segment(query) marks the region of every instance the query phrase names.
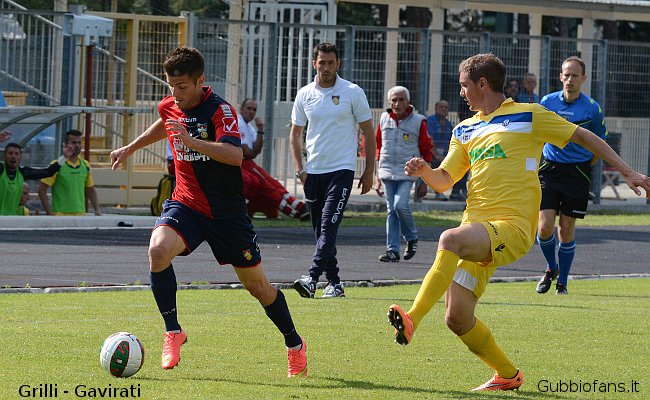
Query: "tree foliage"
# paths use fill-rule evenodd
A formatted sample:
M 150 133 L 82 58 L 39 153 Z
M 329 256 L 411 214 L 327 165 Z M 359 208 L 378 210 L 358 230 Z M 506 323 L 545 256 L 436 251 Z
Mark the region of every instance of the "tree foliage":
M 337 25 L 380 26 L 386 26 L 387 10 L 387 6 L 376 5 L 372 4 L 339 2 L 337 5 Z

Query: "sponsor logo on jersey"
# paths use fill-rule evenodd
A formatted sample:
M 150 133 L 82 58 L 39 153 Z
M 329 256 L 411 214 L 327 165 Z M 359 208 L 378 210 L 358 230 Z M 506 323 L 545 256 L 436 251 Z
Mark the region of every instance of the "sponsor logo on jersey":
M 234 117 L 231 108 L 228 104 L 222 104 L 220 106 L 223 112 L 225 117 Z
M 207 127 L 208 127 L 207 123 L 198 123 L 197 125 L 197 129 L 198 133 L 202 139 L 206 139 L 208 138 L 208 134 Z
M 506 247 L 507 246 L 503 243 L 502 243 L 498 245 L 494 250 L 499 252 L 503 251 Z
M 338 105 L 340 101 L 340 96 L 336 95 L 332 95 L 332 101 L 334 105 Z
M 237 132 L 236 126 L 237 122 L 237 120 L 233 117 L 226 117 L 222 119 L 222 121 L 224 126 L 224 130 L 227 132 Z
M 197 161 L 209 161 L 210 159 L 209 157 L 203 154 L 193 151 L 192 151 L 187 148 L 185 148 L 189 151 L 185 152 L 177 152 L 176 159 L 179 161 L 190 161 L 188 162 Z
M 472 149 L 469 153 L 470 161 L 470 165 L 477 161 L 488 159 L 508 158 L 506 154 L 498 143 L 487 147 L 479 148 Z
M 180 117 L 178 120 L 179 122 L 184 123 L 190 123 L 198 121 L 196 117 L 185 118 L 187 117 Z
M 185 147 L 181 139 L 175 137 L 171 140 L 173 140 L 173 146 L 176 151 L 182 151 L 186 148 Z

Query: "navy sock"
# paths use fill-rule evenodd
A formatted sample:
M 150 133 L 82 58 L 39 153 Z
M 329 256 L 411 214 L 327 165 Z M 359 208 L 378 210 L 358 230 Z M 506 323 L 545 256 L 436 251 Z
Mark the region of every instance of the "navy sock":
M 177 283 L 175 274 L 172 264 L 162 272 L 150 272 L 151 286 L 152 291 L 159 310 L 165 322 L 166 331 L 172 331 L 181 329 L 177 319 L 176 299 Z
M 276 298 L 273 303 L 264 307 L 267 316 L 269 317 L 284 336 L 285 343 L 286 347 L 294 347 L 300 345 L 302 341 L 297 333 L 284 296 L 281 290 L 278 289 Z
M 558 254 L 559 274 L 557 282 L 566 285 L 568 280 L 569 273 L 571 268 L 575 253 L 575 247 L 576 249 L 575 241 L 565 243 L 561 243 L 558 250 Z
M 557 264 L 555 256 L 555 252 L 556 240 L 554 233 L 550 238 L 542 239 L 537 235 L 537 241 L 540 249 L 547 263 L 547 270 L 555 271 L 557 267 Z

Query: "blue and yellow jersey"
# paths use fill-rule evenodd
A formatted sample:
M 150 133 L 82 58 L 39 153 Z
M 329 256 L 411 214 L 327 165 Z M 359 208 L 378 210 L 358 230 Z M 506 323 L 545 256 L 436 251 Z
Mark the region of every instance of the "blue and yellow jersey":
M 468 194 L 467 205 L 462 222 L 482 222 L 498 220 L 514 220 L 525 234 L 533 238 L 536 230 L 541 196 L 541 191 L 538 176 L 538 166 L 543 146 L 547 142 L 563 147 L 567 144 L 577 126 L 536 104 L 522 104 L 506 99 L 497 110 L 486 116 L 480 112 L 458 124 L 454 129 L 450 145 L 450 151 L 439 167 L 447 171 L 456 183 L 469 170 L 471 175 L 468 185 Z
M 604 120 L 603 110 L 596 101 L 583 93 L 575 100 L 571 103 L 567 103 L 564 99 L 562 90 L 544 96 L 541 102 L 542 105 L 551 111 L 555 112 L 566 120 L 591 131 L 603 139 L 607 139 L 608 133 Z M 562 149 L 551 144 L 545 145 L 543 151 L 544 158 L 551 161 L 561 163 L 579 163 L 589 161 L 593 158 L 593 154 L 588 150 L 581 146 L 575 143 L 570 143 Z

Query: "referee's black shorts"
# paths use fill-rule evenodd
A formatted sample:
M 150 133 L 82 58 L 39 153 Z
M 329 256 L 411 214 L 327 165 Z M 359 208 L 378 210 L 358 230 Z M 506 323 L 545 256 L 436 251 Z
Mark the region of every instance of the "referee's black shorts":
M 540 210 L 553 209 L 565 215 L 576 218 L 583 219 L 586 214 L 589 198 L 589 192 L 591 181 L 591 162 L 587 162 L 572 164 L 555 163 L 544 159 L 540 165 L 539 176 L 542 192 L 542 197 Z

